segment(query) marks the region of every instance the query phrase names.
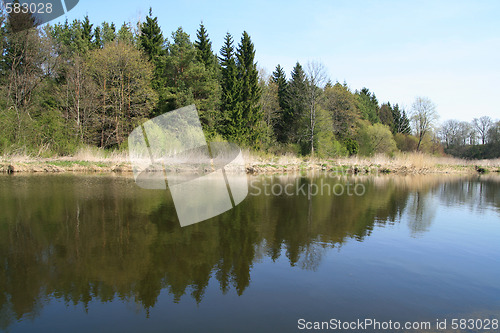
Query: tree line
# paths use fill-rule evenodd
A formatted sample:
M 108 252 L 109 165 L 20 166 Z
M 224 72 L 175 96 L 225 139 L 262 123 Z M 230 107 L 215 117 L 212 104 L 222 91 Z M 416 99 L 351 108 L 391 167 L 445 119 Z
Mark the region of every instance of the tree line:
M 257 67 L 254 45 L 249 34 L 243 31 L 239 42 L 229 33 L 224 36 L 223 45 L 219 52 L 213 52 L 211 38 L 201 22 L 194 43 L 181 26 L 166 39 L 151 9 L 144 21 L 136 24 L 125 23 L 119 28 L 113 23 L 92 24 L 88 18 L 14 32 L 12 25 L 34 26 L 34 21 L 28 14 L 0 14 L 0 37 L 3 48 L 0 61 L 0 123 L 3 129 L 0 135 L 0 154 L 23 153 L 43 155 L 71 154 L 83 144 L 108 149 L 126 149 L 128 133 L 147 119 L 190 104 L 196 104 L 207 140 L 229 140 L 248 148 L 278 154 L 289 153 L 322 157 L 332 157 L 358 154 L 367 156 L 378 153 L 392 154 L 397 151 L 421 151 L 438 154 L 444 151 L 455 154 L 456 150 L 450 149 L 437 129 L 437 115 L 434 104 L 427 98 L 417 97 L 409 111 L 394 103 L 380 103 L 368 88 L 352 91 L 348 84 L 329 81 L 325 66 L 319 62 L 296 63 L 289 78 L 279 64 L 270 76 Z
M 454 120 L 447 120 L 441 125 L 439 133 L 445 152 L 454 156 L 470 159 L 489 158 L 496 158 L 500 157 L 500 121 L 495 121 L 486 115 L 475 119 L 470 122 Z

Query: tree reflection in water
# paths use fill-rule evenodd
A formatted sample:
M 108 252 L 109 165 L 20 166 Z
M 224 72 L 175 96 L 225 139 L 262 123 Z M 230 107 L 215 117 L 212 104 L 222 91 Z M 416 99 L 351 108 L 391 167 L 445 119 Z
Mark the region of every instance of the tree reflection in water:
M 140 304 L 146 310 L 155 306 L 161 291 L 167 289 L 177 303 L 185 293 L 201 303 L 211 277 L 215 277 L 223 294 L 233 289 L 241 296 L 250 284 L 252 266 L 261 255 L 276 261 L 284 253 L 290 265 L 315 271 L 320 265 L 325 251 L 331 248 L 340 248 L 349 238 L 362 242 L 376 227 L 399 223 L 406 212 L 410 230 L 416 236 L 430 229 L 435 210 L 435 195 L 445 205 L 464 205 L 480 213 L 488 206 L 500 207 L 498 177 L 465 178 L 424 176 L 358 177 L 348 181 L 365 184 L 366 192 L 363 196 L 286 196 L 250 196 L 236 208 L 211 220 L 184 228 L 179 227 L 169 192 L 141 190 L 127 177 L 65 175 L 61 176 L 26 176 L 0 177 L 0 328 L 6 328 L 14 321 L 27 316 L 37 316 L 49 296 L 61 299 L 68 303 L 88 305 L 91 300 L 111 301 L 117 298 Z M 261 186 L 263 182 L 300 185 L 327 181 L 333 184 L 347 180 L 321 177 L 267 176 L 252 178 L 254 186 Z

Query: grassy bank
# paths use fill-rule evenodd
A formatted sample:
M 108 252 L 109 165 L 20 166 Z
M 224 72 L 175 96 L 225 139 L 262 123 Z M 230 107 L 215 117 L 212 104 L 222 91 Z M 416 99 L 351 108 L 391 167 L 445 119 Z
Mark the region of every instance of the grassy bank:
M 352 157 L 346 158 L 324 159 L 305 157 L 298 157 L 290 155 L 275 156 L 244 151 L 247 173 L 251 174 L 296 172 L 317 170 L 318 171 L 338 171 L 350 174 L 383 173 L 409 174 L 448 173 L 477 173 L 500 172 L 500 159 L 490 160 L 466 160 L 449 157 L 439 157 L 417 153 L 411 153 L 399 154 L 392 157 L 384 155 L 379 155 L 372 157 Z M 132 168 L 126 152 L 112 152 L 89 148 L 78 151 L 74 156 L 68 157 L 41 158 L 16 155 L 0 157 L 0 173 L 71 172 L 132 172 Z

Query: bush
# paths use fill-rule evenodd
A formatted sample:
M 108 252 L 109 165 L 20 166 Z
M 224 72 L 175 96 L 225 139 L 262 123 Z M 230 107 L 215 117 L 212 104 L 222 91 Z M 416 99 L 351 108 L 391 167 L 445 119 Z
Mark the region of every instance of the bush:
M 388 126 L 379 123 L 362 128 L 361 129 L 359 134 L 360 138 L 360 153 L 363 155 L 370 156 L 374 154 L 392 154 L 397 148 L 396 143 L 390 130 Z
M 359 150 L 359 146 L 358 142 L 350 138 L 348 138 L 344 140 L 344 145 L 346 149 L 349 156 L 355 155 L 357 154 Z
M 267 150 L 270 154 L 279 156 L 282 155 L 293 154 L 291 155 L 297 156 L 299 155 L 301 151 L 301 147 L 297 144 L 293 144 L 289 143 L 290 144 L 277 144 L 272 146 Z
M 408 135 L 400 133 L 396 133 L 394 137 L 397 147 L 400 151 L 405 152 L 411 152 L 416 151 L 418 143 L 418 139 L 412 135 Z

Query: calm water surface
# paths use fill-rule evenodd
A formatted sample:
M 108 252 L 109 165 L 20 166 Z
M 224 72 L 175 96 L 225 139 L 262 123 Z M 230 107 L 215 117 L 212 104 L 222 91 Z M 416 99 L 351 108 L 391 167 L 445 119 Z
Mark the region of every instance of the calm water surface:
M 438 318 L 500 318 L 500 177 L 394 176 L 372 178 L 334 179 L 327 177 L 266 176 L 249 178 L 252 185 L 248 198 L 233 210 L 205 222 L 180 228 L 169 192 L 139 189 L 128 176 L 42 175 L 0 176 L 0 330 L 18 332 L 295 332 L 300 318 L 310 321 L 327 321 L 333 318 L 344 321 L 371 318 L 381 321 L 434 321 Z M 348 182 L 363 185 L 365 193 L 361 196 L 323 194 L 309 197 L 305 195 L 266 195 L 263 190 L 273 184 L 290 185 L 289 189 L 312 184 L 344 184 Z

